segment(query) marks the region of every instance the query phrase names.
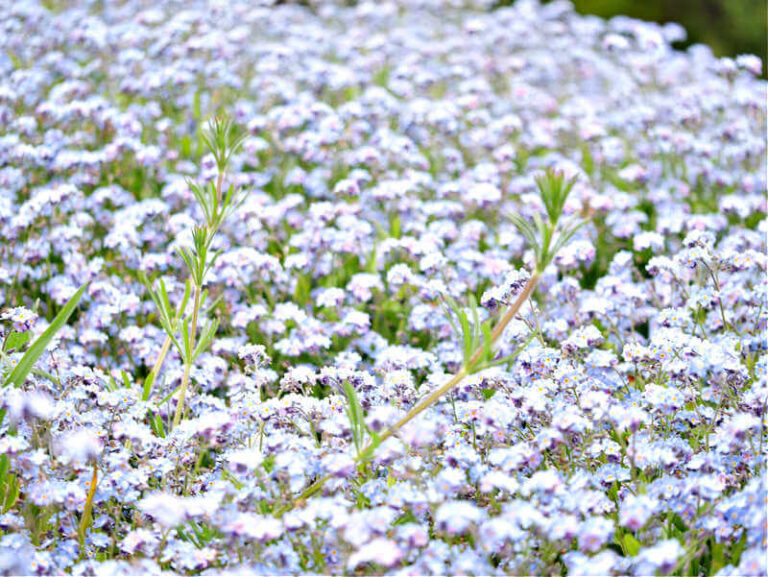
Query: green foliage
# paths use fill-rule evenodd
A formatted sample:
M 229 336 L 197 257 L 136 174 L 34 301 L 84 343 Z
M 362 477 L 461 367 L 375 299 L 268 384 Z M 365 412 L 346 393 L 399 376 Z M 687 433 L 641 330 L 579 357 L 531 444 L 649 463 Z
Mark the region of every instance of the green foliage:
M 697 43 L 705 44 L 711 47 L 716 55 L 734 57 L 741 54 L 754 54 L 762 57 L 764 62 L 768 61 L 766 30 L 766 4 L 763 0 L 571 0 L 577 12 L 608 18 L 619 15 L 657 22 L 677 22 L 686 29 L 687 39 L 677 45 L 682 49 Z M 496 7 L 512 4 L 514 0 L 497 0 Z M 763 78 L 768 71 L 764 67 Z
M 586 221 L 572 220 L 566 223 L 559 223 L 569 194 L 575 183 L 575 178 L 567 179 L 562 172 L 549 169 L 543 174 L 536 178 L 536 182 L 540 197 L 547 213 L 547 220 L 542 219 L 538 214 L 534 215 L 532 224 L 517 214 L 510 214 L 509 218 L 532 247 L 535 256 L 536 270 L 539 274 L 544 271 L 561 248 L 566 245 Z
M 55 335 L 67 322 L 71 315 L 77 307 L 87 287 L 87 283 L 80 287 L 59 312 L 50 325 L 35 342 L 31 345 L 5 381 L 5 385 L 11 384 L 16 387 L 20 387 L 25 382 L 26 378 Z
M 196 226 L 193 230 L 193 249 L 185 247 L 178 247 L 178 252 L 186 264 L 189 271 L 190 276 L 196 288 L 201 288 L 206 275 L 216 258 L 209 258 L 209 250 L 213 237 L 208 227 L 204 226 Z
M 454 333 L 462 346 L 463 360 L 463 365 L 466 371 L 470 374 L 479 370 L 485 365 L 492 360 L 492 343 L 490 342 L 491 320 L 488 319 L 481 323 L 480 318 L 478 304 L 474 296 L 470 294 L 468 307 L 461 307 L 450 295 L 446 294 L 442 296 L 448 309 L 446 314 Z M 476 359 L 472 359 L 477 350 L 482 350 L 482 355 Z
M 202 549 L 215 539 L 221 537 L 221 532 L 210 525 L 195 521 L 189 521 L 186 526 L 177 528 L 178 535 L 182 540 L 190 542 L 198 549 Z
M 199 316 L 207 295 L 203 288 L 207 274 L 219 255 L 211 249 L 215 235 L 227 217 L 231 216 L 242 203 L 247 195 L 232 184 L 225 192 L 223 188 L 226 169 L 231 157 L 241 147 L 246 134 L 237 134 L 232 120 L 224 115 L 212 119 L 201 135 L 201 139 L 215 159 L 218 170 L 217 180 L 206 185 L 200 185 L 187 181 L 203 213 L 205 222 L 194 226 L 192 233 L 193 246 L 177 248 L 178 253 L 186 265 L 189 275 L 182 304 L 176 312 L 170 304 L 165 286 L 160 280 L 156 289 L 144 277 L 142 280 L 156 306 L 161 324 L 167 336 L 155 366 L 145 381 L 141 398 L 148 401 L 155 380 L 171 343 L 176 347 L 184 363 L 184 370 L 177 407 L 173 422 L 174 426 L 179 423 L 182 415 L 191 366 L 214 339 L 219 323 L 217 319 L 207 320 L 198 340 L 196 336 Z M 194 305 L 191 316 L 183 316 L 192 288 Z M 210 311 L 203 310 L 204 315 Z
M 184 341 L 185 348 L 182 357 L 185 362 L 190 364 L 195 362 L 199 357 L 211 344 L 218 328 L 219 323 L 218 319 L 209 319 L 204 326 L 198 339 L 194 343 L 190 336 L 189 323 L 185 322 L 183 325 Z
M 14 474 L 10 472 L 10 460 L 8 455 L 4 454 L 0 456 L 0 513 L 5 513 L 11 509 L 19 498 L 21 487 L 19 480 Z
M 469 375 L 485 369 L 506 364 L 512 361 L 533 339 L 535 335 L 531 335 L 517 351 L 507 356 L 495 359 L 495 341 L 492 330 L 493 320 L 489 318 L 481 323 L 478 304 L 474 296 L 470 295 L 468 307 L 462 307 L 450 295 L 444 294 L 443 298 L 447 308 L 446 315 L 454 333 L 462 346 L 463 360 L 463 369 Z
M 206 223 L 210 231 L 211 237 L 216 233 L 225 220 L 231 216 L 234 212 L 244 201 L 247 195 L 240 189 L 231 184 L 225 191 L 217 189 L 217 184 L 212 181 L 200 186 L 187 178 L 187 184 L 195 197 L 204 214 Z
M 20 350 L 31 338 L 31 332 L 11 332 L 5 340 L 3 344 L 3 352 L 8 353 L 16 350 Z
M 187 280 L 184 296 L 177 312 L 170 303 L 166 287 L 162 279 L 158 279 L 156 287 L 151 285 L 146 277 L 142 276 L 142 281 L 156 307 L 159 317 L 160 324 L 179 352 L 183 353 L 184 349 L 181 344 L 178 338 L 182 321 L 181 315 L 185 309 L 189 299 L 191 290 L 191 283 Z M 148 387 L 145 381 L 145 389 Z
M 217 116 L 209 121 L 208 128 L 201 136 L 203 141 L 215 159 L 219 172 L 223 173 L 226 168 L 231 157 L 240 147 L 245 139 L 246 134 L 237 135 L 232 119 L 227 116 Z
M 343 386 L 346 399 L 345 411 L 349 420 L 353 442 L 359 455 L 361 452 L 365 438 L 365 432 L 367 428 L 364 422 L 364 413 L 360 401 L 354 388 L 349 381 L 344 380 Z
M 552 225 L 556 225 L 563 211 L 567 198 L 573 187 L 577 179 L 575 176 L 569 179 L 565 177 L 564 172 L 553 170 L 548 170 L 536 177 L 535 180 L 542 200 L 545 206 L 549 221 Z
M 641 548 L 641 543 L 630 533 L 626 533 L 623 538 L 623 543 L 624 549 L 628 555 L 633 557 L 637 555 Z

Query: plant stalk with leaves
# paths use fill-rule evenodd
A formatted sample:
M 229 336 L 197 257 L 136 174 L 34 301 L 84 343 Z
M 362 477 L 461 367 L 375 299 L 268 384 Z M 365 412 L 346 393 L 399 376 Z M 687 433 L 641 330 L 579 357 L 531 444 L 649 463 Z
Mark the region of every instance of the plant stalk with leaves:
M 201 310 L 208 293 L 204 288 L 206 277 L 217 256 L 212 247 L 215 236 L 227 218 L 231 216 L 244 200 L 245 194 L 233 185 L 224 190 L 226 169 L 232 156 L 242 144 L 245 135 L 236 135 L 231 119 L 218 117 L 211 120 L 202 139 L 216 162 L 218 174 L 215 180 L 203 185 L 188 181 L 189 185 L 204 216 L 204 222 L 193 229 L 192 238 L 192 247 L 180 247 L 178 251 L 189 272 L 182 301 L 176 310 L 171 306 L 164 283 L 160 280 L 155 288 L 144 278 L 145 284 L 157 308 L 161 324 L 167 335 L 155 365 L 145 381 L 142 397 L 145 401 L 149 399 L 152 386 L 173 343 L 183 362 L 184 370 L 173 422 L 174 429 L 180 422 L 183 414 L 192 366 L 201 353 L 210 345 L 218 327 L 218 320 L 209 320 L 204 326 L 198 339 L 197 329 Z M 191 314 L 184 316 L 191 295 L 193 301 Z
M 426 396 L 393 425 L 380 434 L 369 431 L 372 440 L 363 449 L 358 449 L 357 460 L 361 466 L 372 459 L 377 448 L 381 443 L 399 432 L 402 428 L 452 390 L 468 376 L 479 371 L 511 361 L 532 341 L 533 335 L 515 353 L 501 359 L 495 359 L 496 345 L 507 327 L 534 292 L 540 278 L 557 253 L 573 236 L 585 221 L 560 222 L 567 198 L 575 183 L 575 178 L 569 179 L 561 172 L 550 170 L 535 180 L 546 211 L 546 220 L 534 214 L 534 226 L 518 215 L 510 215 L 511 219 L 532 247 L 535 258 L 535 269 L 520 293 L 491 330 L 491 319 L 480 324 L 476 300 L 470 298 L 471 322 L 466 312 L 450 296 L 446 299 L 451 310 L 459 320 L 458 326 L 448 317 L 463 345 L 464 361 L 460 370 L 444 384 Z M 348 412 L 358 446 L 359 427 L 362 417 L 355 408 L 361 406 L 354 396 L 354 389 L 349 385 L 345 391 L 350 408 Z M 305 500 L 320 490 L 331 477 L 326 475 L 311 485 L 281 512 L 289 510 L 295 503 Z

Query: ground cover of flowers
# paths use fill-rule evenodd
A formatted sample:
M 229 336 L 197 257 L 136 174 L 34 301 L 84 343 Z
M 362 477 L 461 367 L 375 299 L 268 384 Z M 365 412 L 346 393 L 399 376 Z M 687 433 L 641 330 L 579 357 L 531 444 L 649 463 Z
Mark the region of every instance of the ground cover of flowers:
M 0 299 L 2 318 L 0 461 L 0 572 L 4 574 L 512 574 L 766 574 L 766 206 L 765 85 L 758 58 L 718 59 L 703 45 L 677 52 L 670 45 L 685 36 L 681 27 L 578 16 L 563 1 L 545 5 L 523 0 L 508 8 L 423 0 L 266 6 L 248 2 L 8 2 L 0 12 Z M 547 218 L 535 181 L 548 169 L 574 182 L 562 218 L 586 221 L 538 275 L 539 256 L 519 224 Z M 461 327 L 493 326 L 535 273 L 538 286 L 489 351 L 488 363 L 390 436 L 384 432 L 468 365 Z M 209 215 L 201 201 L 223 186 L 240 200 L 210 238 L 211 255 L 197 282 L 186 281 Z M 227 112 L 245 140 L 223 166 L 203 139 L 208 118 Z

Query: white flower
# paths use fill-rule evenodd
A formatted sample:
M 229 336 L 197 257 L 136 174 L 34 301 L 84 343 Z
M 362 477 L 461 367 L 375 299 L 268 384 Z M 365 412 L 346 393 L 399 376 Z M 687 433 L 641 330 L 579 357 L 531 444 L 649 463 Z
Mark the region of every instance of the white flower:
M 355 569 L 360 565 L 366 563 L 371 563 L 387 567 L 393 566 L 399 562 L 403 555 L 402 551 L 395 542 L 389 539 L 377 538 L 363 546 L 356 552 L 351 555 L 347 565 L 348 569 Z

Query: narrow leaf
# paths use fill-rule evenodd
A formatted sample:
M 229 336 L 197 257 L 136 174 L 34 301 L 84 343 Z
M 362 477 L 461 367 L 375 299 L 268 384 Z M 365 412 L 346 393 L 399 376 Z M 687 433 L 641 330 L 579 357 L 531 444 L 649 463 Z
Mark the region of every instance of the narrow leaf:
M 4 352 L 7 352 L 20 349 L 29 341 L 31 337 L 31 333 L 27 332 L 12 332 L 7 338 L 3 346 Z
M 155 378 L 155 373 L 151 371 L 145 380 L 143 387 L 142 396 L 142 401 L 148 401 L 150 396 L 153 383 Z
M 66 324 L 69 318 L 78 305 L 87 287 L 88 283 L 80 287 L 64 306 L 47 329 L 42 334 L 30 347 L 8 377 L 6 384 L 12 384 L 16 387 L 20 387 L 25 381 L 27 376 L 57 332 Z

